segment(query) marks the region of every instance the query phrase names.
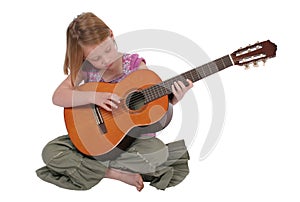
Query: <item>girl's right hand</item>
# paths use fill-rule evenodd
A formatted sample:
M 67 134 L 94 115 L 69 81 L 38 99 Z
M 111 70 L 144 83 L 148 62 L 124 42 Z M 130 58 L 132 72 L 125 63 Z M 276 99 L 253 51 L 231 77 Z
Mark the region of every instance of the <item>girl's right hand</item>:
M 112 111 L 113 108 L 118 108 L 118 104 L 120 103 L 120 99 L 118 95 L 112 93 L 104 92 L 96 92 L 93 103 L 99 106 L 108 111 Z

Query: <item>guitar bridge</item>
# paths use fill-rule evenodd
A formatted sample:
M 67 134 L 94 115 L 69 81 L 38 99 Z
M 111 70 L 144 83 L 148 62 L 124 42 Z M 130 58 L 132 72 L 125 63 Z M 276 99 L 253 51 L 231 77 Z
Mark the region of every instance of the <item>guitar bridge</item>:
M 99 109 L 95 104 L 91 104 L 92 109 L 96 123 L 101 131 L 102 131 L 103 134 L 107 133 L 107 129 L 104 122 L 103 118 Z

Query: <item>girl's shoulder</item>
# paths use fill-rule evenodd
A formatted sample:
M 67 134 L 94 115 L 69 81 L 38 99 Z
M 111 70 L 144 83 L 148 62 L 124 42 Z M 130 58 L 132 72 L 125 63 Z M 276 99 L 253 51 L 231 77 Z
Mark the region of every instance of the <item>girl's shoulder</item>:
M 138 54 L 134 53 L 135 54 L 124 53 L 123 56 L 123 67 L 125 70 L 129 70 L 130 71 L 138 69 L 138 68 L 142 62 L 146 63 L 145 59 L 139 56 Z

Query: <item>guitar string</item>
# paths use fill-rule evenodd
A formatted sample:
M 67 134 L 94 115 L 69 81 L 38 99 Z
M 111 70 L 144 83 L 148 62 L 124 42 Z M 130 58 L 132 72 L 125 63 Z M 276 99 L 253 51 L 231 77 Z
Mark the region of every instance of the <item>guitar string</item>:
M 159 84 L 153 86 L 148 89 L 141 90 L 151 96 L 150 101 L 151 101 L 166 94 L 170 94 L 171 92 L 171 87 L 175 81 L 176 81 L 180 80 L 184 82 L 187 78 L 193 82 L 197 81 L 221 70 L 227 67 L 232 65 L 232 61 L 228 61 L 229 57 L 230 56 L 225 56 L 221 58 L 214 61 L 201 66 L 184 73 L 176 77 L 170 79 Z M 150 90 L 152 89 L 153 91 Z
M 194 69 L 178 76 L 165 81 L 158 84 L 152 86 L 146 89 L 144 89 L 140 91 L 143 95 L 134 98 L 130 100 L 134 102 L 136 98 L 138 100 L 143 99 L 144 95 L 146 97 L 145 100 L 149 100 L 151 101 L 155 99 L 170 93 L 172 92 L 172 90 L 171 86 L 172 86 L 174 82 L 179 81 L 185 82 L 186 79 L 188 79 L 194 82 L 214 72 L 210 71 L 209 73 L 206 71 L 202 70 L 204 76 L 200 76 L 198 72 Z
M 198 71 L 201 69 L 193 69 L 178 76 L 165 81 L 159 84 L 154 85 L 146 89 L 141 90 L 142 95 L 140 97 L 138 96 L 129 100 L 133 102 L 142 100 L 145 96 L 145 100 L 150 102 L 154 100 L 167 94 L 171 94 L 172 92 L 171 85 L 172 87 L 173 83 L 179 80 L 183 82 L 187 79 L 192 80 L 190 81 L 194 82 L 212 74 L 218 71 L 218 69 L 211 71 L 213 66 L 203 65 L 205 66 L 201 68 L 202 73 Z M 208 67 L 205 71 L 204 67 Z M 214 65 L 213 67 L 217 67 L 217 65 Z
M 173 83 L 179 80 L 184 82 L 187 78 L 193 82 L 199 80 L 219 71 L 221 68 L 221 70 L 227 67 L 233 65 L 231 64 L 226 64 L 223 60 L 227 59 L 228 55 L 214 61 L 201 66 L 186 72 L 180 75 L 150 87 L 136 92 L 142 92 L 142 94 L 140 97 L 138 96 L 130 100 L 131 101 L 133 102 L 142 100 L 146 96 L 145 100 L 149 100 L 150 103 L 152 101 L 167 94 L 173 93 L 171 92 L 171 87 Z M 218 67 L 223 66 L 220 68 Z
M 178 81 L 177 77 L 168 80 L 159 84 L 155 85 L 141 91 L 139 92 L 145 92 L 141 95 L 137 94 L 137 96 L 132 96 L 135 98 L 130 99 L 130 102 L 139 102 L 144 100 L 147 102 L 142 104 L 146 104 L 158 98 L 165 96 L 165 93 L 171 92 L 170 91 L 170 82 L 174 83 L 172 82 Z M 199 76 L 198 72 L 194 70 L 189 71 L 179 76 L 180 77 L 181 76 L 185 78 L 187 78 L 193 81 L 198 80 L 214 73 L 216 71 L 211 71 L 211 66 L 207 66 L 210 68 L 206 68 L 210 71 L 209 72 L 202 70 L 204 76 Z M 102 116 L 106 119 L 112 119 L 113 116 L 117 116 L 124 113 L 124 111 L 118 111 L 120 110 L 113 112 L 113 115 L 109 114 Z M 124 100 L 123 104 L 118 106 L 121 108 L 126 109 L 128 108 L 125 97 L 121 99 Z M 145 95 L 146 90 L 148 93 L 148 95 Z M 216 67 L 216 65 L 213 66 Z M 147 96 L 147 98 L 144 97 Z M 168 92 L 164 92 L 165 91 L 166 91 Z
M 154 100 L 164 96 L 171 93 L 171 84 L 172 86 L 175 81 L 181 80 L 177 78 L 182 78 L 191 80 L 193 82 L 199 80 L 219 71 L 226 68 L 227 67 L 232 65 L 231 61 L 228 62 L 229 56 L 225 56 L 221 58 L 214 61 L 201 66 L 186 72 L 180 75 L 160 83 L 147 88 L 140 91 L 138 92 L 142 92 L 142 95 L 138 94 L 132 98 L 130 100 L 131 103 L 143 101 L 144 99 L 144 105 Z M 122 111 L 122 112 L 118 110 L 118 112 L 113 112 L 113 116 L 110 114 L 105 114 L 102 116 L 106 119 L 110 119 L 114 116 L 117 116 L 124 113 L 124 111 Z M 120 99 L 125 101 L 121 103 L 124 103 L 120 106 L 119 104 L 119 108 L 123 108 L 127 109 L 128 108 L 125 97 Z M 212 71 L 213 68 L 217 68 L 216 69 Z M 223 61 L 226 60 L 228 61 Z
M 134 95 L 129 101 L 130 103 L 134 103 L 144 101 L 143 105 L 144 105 L 154 100 L 164 96 L 171 93 L 171 84 L 172 86 L 175 81 L 181 80 L 182 82 L 182 78 L 187 79 L 185 78 L 189 79 L 194 82 L 195 81 L 219 71 L 218 66 L 218 64 L 223 58 L 220 59 L 212 62 L 191 70 L 182 74 L 178 76 L 165 81 L 159 84 L 155 85 L 152 86 L 146 89 L 141 90 L 142 95 L 138 94 Z M 123 108 L 127 108 L 128 107 L 126 101 L 125 101 L 122 107 Z M 224 68 L 225 67 L 227 66 L 222 60 L 221 63 Z M 114 115 L 119 115 L 115 111 Z M 212 71 L 213 67 L 214 68 L 216 69 Z M 121 99 L 125 100 L 125 97 Z

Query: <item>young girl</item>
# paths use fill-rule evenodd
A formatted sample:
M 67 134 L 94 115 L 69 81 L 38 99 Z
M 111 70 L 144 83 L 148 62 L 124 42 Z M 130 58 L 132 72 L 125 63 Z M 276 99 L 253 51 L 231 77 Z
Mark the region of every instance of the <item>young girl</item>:
M 96 160 L 80 153 L 73 145 L 68 135 L 61 136 L 48 143 L 43 150 L 42 157 L 46 165 L 36 171 L 38 176 L 44 180 L 64 188 L 76 190 L 86 190 L 91 188 L 104 178 L 108 178 L 118 180 L 135 187 L 138 191 L 142 190 L 144 186 L 143 182 L 146 181 L 158 189 L 164 190 L 168 187 L 174 186 L 181 182 L 189 172 L 188 165 L 189 156 L 183 140 L 171 143 L 166 145 L 153 134 L 145 134 L 137 138 L 128 149 L 115 159 L 104 161 Z M 145 60 L 136 54 L 128 54 L 118 52 L 112 31 L 105 23 L 92 13 L 83 13 L 73 20 L 70 24 L 67 30 L 67 44 L 64 68 L 64 73 L 68 75 L 66 79 L 60 84 L 54 93 L 53 98 L 53 104 L 63 107 L 73 107 L 92 103 L 97 105 L 108 111 L 118 107 L 120 99 L 116 94 L 105 92 L 99 92 L 77 91 L 75 87 L 82 83 L 91 82 L 104 82 L 117 83 L 123 79 L 132 72 L 141 69 L 146 69 Z M 172 88 L 173 98 L 169 101 L 175 105 L 193 85 L 190 80 L 188 88 L 180 81 L 173 84 Z M 91 65 L 82 67 L 84 61 L 87 61 Z

